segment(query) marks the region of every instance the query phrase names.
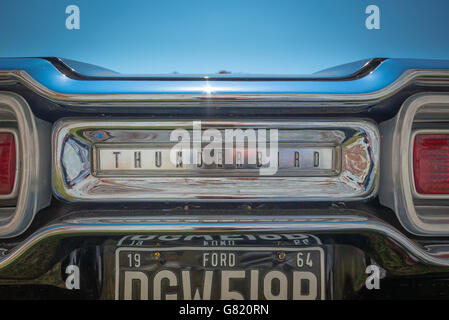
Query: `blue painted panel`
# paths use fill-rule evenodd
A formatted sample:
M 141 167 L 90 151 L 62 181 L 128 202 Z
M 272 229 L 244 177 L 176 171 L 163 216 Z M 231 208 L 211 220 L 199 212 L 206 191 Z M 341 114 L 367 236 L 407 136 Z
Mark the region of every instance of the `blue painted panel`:
M 199 94 L 207 92 L 219 94 L 233 93 L 248 94 L 270 93 L 275 94 L 305 93 L 312 94 L 356 94 L 373 92 L 382 89 L 393 82 L 406 71 L 410 69 L 442 69 L 449 70 L 449 61 L 437 60 L 405 59 L 388 59 L 384 61 L 371 73 L 359 79 L 344 81 L 323 81 L 319 79 L 330 75 L 322 74 L 315 75 L 317 80 L 299 81 L 286 80 L 292 76 L 285 77 L 286 81 L 240 81 L 236 80 L 226 81 L 226 75 L 222 76 L 223 80 L 217 81 L 210 81 L 206 79 L 199 81 L 172 81 L 168 75 L 165 80 L 153 80 L 137 81 L 121 79 L 117 80 L 74 80 L 61 73 L 54 65 L 45 59 L 33 58 L 1 58 L 0 63 L 0 70 L 24 70 L 37 81 L 46 87 L 56 92 L 77 94 L 81 93 L 88 94 L 130 94 L 134 93 L 143 94 L 147 93 L 160 94 Z M 83 65 L 84 71 L 90 74 L 99 74 L 95 71 L 89 72 L 89 66 Z

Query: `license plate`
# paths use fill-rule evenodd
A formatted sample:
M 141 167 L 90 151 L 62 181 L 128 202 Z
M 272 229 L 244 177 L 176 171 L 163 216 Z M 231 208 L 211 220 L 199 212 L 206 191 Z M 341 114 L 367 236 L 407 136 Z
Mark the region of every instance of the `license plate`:
M 320 247 L 295 248 L 265 247 L 195 247 L 135 248 L 121 247 L 116 250 L 116 280 L 115 299 L 190 300 L 228 299 L 257 300 L 263 299 L 272 300 L 301 300 L 324 299 L 325 295 L 324 260 L 324 250 Z

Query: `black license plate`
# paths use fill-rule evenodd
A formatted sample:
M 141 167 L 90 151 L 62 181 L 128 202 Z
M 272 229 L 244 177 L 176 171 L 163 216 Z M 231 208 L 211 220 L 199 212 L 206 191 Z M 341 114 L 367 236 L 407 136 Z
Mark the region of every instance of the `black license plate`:
M 115 295 L 116 299 L 191 300 L 192 299 L 242 299 L 247 300 L 272 299 L 284 300 L 325 299 L 324 258 L 324 250 L 320 247 L 295 248 L 263 247 L 195 247 L 135 248 L 121 247 L 116 250 L 116 282 Z

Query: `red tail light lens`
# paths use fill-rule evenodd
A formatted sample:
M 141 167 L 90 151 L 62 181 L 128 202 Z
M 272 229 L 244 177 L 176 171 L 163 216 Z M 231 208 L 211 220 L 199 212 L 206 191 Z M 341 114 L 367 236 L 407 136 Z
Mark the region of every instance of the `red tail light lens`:
M 14 187 L 16 172 L 16 147 L 15 138 L 12 133 L 0 133 L 0 194 L 4 195 L 12 193 Z
M 415 136 L 413 155 L 413 167 L 415 187 L 416 191 L 421 194 L 449 194 L 449 134 L 419 134 Z

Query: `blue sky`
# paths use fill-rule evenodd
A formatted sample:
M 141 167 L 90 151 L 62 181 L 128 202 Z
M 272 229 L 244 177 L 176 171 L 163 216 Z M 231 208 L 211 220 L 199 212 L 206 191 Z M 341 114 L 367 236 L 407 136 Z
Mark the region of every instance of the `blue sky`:
M 393 57 L 439 59 L 449 59 L 449 0 L 416 1 L 412 0 L 377 0 L 373 1 L 357 0 L 269 0 L 130 0 L 126 1 L 80 0 L 0 0 L 0 57 L 58 56 L 95 64 L 123 73 L 214 73 L 224 69 L 234 73 L 295 74 L 310 73 L 336 65 L 371 57 Z M 365 28 L 366 8 L 370 3 L 380 7 L 380 30 L 369 30 Z M 67 5 L 76 4 L 80 9 L 80 30 L 68 30 L 65 25 Z

